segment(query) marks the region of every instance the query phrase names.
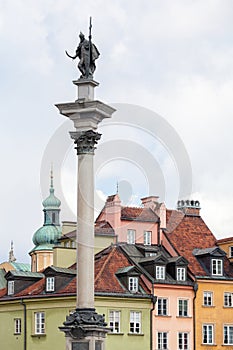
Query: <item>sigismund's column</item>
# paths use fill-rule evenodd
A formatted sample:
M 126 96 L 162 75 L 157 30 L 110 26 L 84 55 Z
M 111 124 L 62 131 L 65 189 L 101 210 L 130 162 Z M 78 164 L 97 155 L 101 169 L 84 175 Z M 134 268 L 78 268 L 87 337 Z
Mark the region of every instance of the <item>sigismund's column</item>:
M 61 114 L 73 120 L 75 131 L 70 132 L 71 137 L 75 142 L 78 158 L 77 215 L 77 304 L 76 311 L 68 316 L 60 330 L 64 331 L 66 336 L 66 350 L 104 350 L 104 339 L 108 330 L 103 315 L 97 314 L 94 307 L 94 184 L 93 161 L 94 153 L 97 143 L 101 136 L 97 131 L 98 124 L 105 118 L 110 118 L 115 109 L 99 101 L 94 99 L 94 88 L 100 84 L 93 80 L 93 75 L 95 68 L 95 61 L 99 55 L 98 49 L 91 41 L 91 20 L 90 25 L 89 40 L 85 39 L 84 35 L 80 33 L 80 42 L 73 57 L 67 53 L 68 56 L 74 59 L 77 57 L 80 59 L 78 66 L 82 74 L 79 79 L 72 82 L 78 87 L 78 97 L 75 102 L 56 104 Z

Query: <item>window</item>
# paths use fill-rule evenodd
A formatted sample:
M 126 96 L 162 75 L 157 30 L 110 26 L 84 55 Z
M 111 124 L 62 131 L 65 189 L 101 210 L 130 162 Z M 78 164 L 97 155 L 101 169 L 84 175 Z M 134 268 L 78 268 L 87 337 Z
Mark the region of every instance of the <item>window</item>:
M 202 334 L 203 338 L 202 343 L 205 344 L 213 344 L 213 325 L 211 324 L 204 324 L 202 330 Z
M 14 293 L 14 281 L 8 281 L 8 295 L 13 295 Z
M 182 267 L 178 267 L 177 270 L 177 281 L 185 281 L 186 279 L 186 268 Z
M 186 299 L 179 299 L 178 302 L 178 315 L 182 317 L 187 317 L 188 315 L 188 300 Z
M 54 224 L 56 221 L 56 214 L 54 213 L 52 213 L 52 223 Z
M 78 247 L 76 245 L 76 241 L 72 241 L 71 243 L 71 247 L 74 248 Z
M 203 294 L 203 305 L 206 306 L 213 306 L 213 293 L 208 291 L 204 291 Z
M 223 263 L 221 259 L 212 259 L 212 275 L 216 275 L 221 276 L 223 273 L 222 264 L 223 266 L 222 262 Z
M 155 256 L 158 254 L 155 252 L 146 252 L 145 255 L 145 257 Z
M 115 333 L 119 333 L 120 331 L 120 311 L 110 311 L 109 314 L 109 327 L 111 328 L 111 332 Z
M 229 345 L 233 345 L 233 325 L 224 325 L 224 344 Z
M 70 242 L 69 241 L 65 241 L 64 246 L 67 248 L 71 247 L 70 246 Z
M 164 280 L 165 278 L 165 267 L 163 266 L 156 266 L 156 279 L 159 279 Z
M 46 280 L 46 291 L 49 292 L 54 291 L 55 289 L 55 278 L 53 277 L 47 277 Z
M 45 334 L 45 313 L 43 312 L 39 312 L 35 313 L 35 334 Z
M 157 303 L 157 315 L 163 316 L 167 316 L 168 314 L 168 299 L 166 298 L 158 298 Z
M 230 258 L 233 257 L 233 246 L 229 246 L 229 256 Z
M 130 244 L 135 244 L 135 230 L 129 229 L 127 232 L 127 243 Z
M 138 292 L 138 278 L 136 277 L 129 277 L 128 282 L 128 287 L 129 291 L 133 292 L 135 292 L 133 293 Z
M 157 341 L 158 345 L 158 349 L 168 349 L 168 333 L 166 332 L 158 332 L 158 337 Z
M 21 320 L 20 318 L 16 318 L 15 320 L 14 318 L 14 334 L 21 334 Z
M 188 337 L 189 339 L 189 334 L 185 332 L 179 332 L 178 335 L 178 349 L 181 350 L 186 350 L 189 348 L 189 344 Z
M 144 245 L 151 245 L 151 231 L 144 231 Z
M 233 293 L 227 292 L 225 292 L 224 295 L 224 306 L 227 307 L 233 307 Z
M 139 312 L 131 311 L 130 314 L 130 333 L 137 333 L 137 334 L 141 333 L 141 312 Z

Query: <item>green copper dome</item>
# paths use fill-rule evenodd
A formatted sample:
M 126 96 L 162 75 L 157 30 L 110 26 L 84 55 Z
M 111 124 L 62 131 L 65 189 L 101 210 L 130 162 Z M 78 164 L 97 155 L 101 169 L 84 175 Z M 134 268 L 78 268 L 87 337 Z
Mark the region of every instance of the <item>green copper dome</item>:
M 49 197 L 46 198 L 42 203 L 45 209 L 56 209 L 60 207 L 61 203 L 61 202 L 54 194 L 54 189 L 52 188 L 50 188 L 50 193 Z
M 42 249 L 42 247 L 51 245 L 51 247 L 54 245 L 61 236 L 61 230 L 59 227 L 52 225 L 44 225 L 36 231 L 34 235 L 32 240 L 36 247 L 36 249 L 40 249 L 40 246 Z
M 60 225 L 59 216 L 61 201 L 54 196 L 53 179 L 53 174 L 51 169 L 51 176 L 50 195 L 42 203 L 44 207 L 43 212 L 44 210 L 44 225 L 35 232 L 32 239 L 35 246 L 31 252 L 39 250 L 52 250 L 53 246 L 55 245 L 62 234 Z
M 54 195 L 53 180 L 53 174 L 51 170 L 51 179 L 50 190 L 50 194 L 42 203 L 45 209 L 58 209 L 60 207 L 61 203 L 61 201 Z

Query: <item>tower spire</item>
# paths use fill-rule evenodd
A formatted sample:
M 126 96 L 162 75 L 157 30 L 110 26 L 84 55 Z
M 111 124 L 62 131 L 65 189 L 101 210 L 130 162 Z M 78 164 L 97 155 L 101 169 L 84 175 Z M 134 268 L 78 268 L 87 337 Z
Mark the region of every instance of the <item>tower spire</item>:
M 14 255 L 13 248 L 13 240 L 11 240 L 11 248 L 9 254 L 9 262 L 13 262 L 17 260 L 16 259 Z
M 53 184 L 53 163 L 51 163 L 50 178 L 50 193 L 52 189 L 52 193 L 54 191 Z

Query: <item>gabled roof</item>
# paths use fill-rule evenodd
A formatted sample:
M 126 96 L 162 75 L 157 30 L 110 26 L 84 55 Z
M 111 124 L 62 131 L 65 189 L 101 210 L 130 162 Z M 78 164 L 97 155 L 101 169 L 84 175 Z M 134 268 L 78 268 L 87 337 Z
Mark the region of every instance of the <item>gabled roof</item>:
M 48 266 L 43 272 L 45 276 L 48 272 L 54 272 L 60 274 L 76 275 L 76 270 L 74 269 L 68 268 L 64 268 L 58 267 L 51 265 L 53 266 Z
M 120 245 L 112 245 L 106 249 L 96 255 L 95 264 L 95 291 L 102 292 L 107 292 L 122 293 L 129 294 L 129 291 L 124 288 L 121 284 L 119 280 L 116 275 L 118 270 L 127 267 L 131 264 L 128 259 L 123 252 Z M 142 285 L 142 280 L 138 283 Z M 146 286 L 141 286 L 144 288 Z
M 194 249 L 201 250 L 206 249 L 206 252 L 211 251 L 216 248 L 217 241 L 215 237 L 203 220 L 200 216 L 186 216 L 181 212 L 174 210 L 168 210 L 167 213 L 168 224 L 166 230 L 164 230 L 164 234 L 175 249 L 179 255 L 183 256 L 187 259 L 189 263 L 189 267 L 192 273 L 197 276 L 206 276 L 208 275 L 204 268 L 202 267 L 197 258 L 193 253 Z M 231 267 L 228 260 L 225 257 L 224 268 L 230 276 L 232 276 Z
M 194 249 L 193 251 L 193 255 L 197 256 L 208 255 L 213 255 L 224 256 L 226 255 L 225 251 L 224 251 L 218 247 L 215 246 L 213 247 L 201 249 Z
M 11 270 L 10 272 L 9 270 L 5 276 L 5 278 L 13 277 L 20 278 L 34 278 L 32 279 L 43 278 L 45 274 L 37 272 L 21 271 Z

